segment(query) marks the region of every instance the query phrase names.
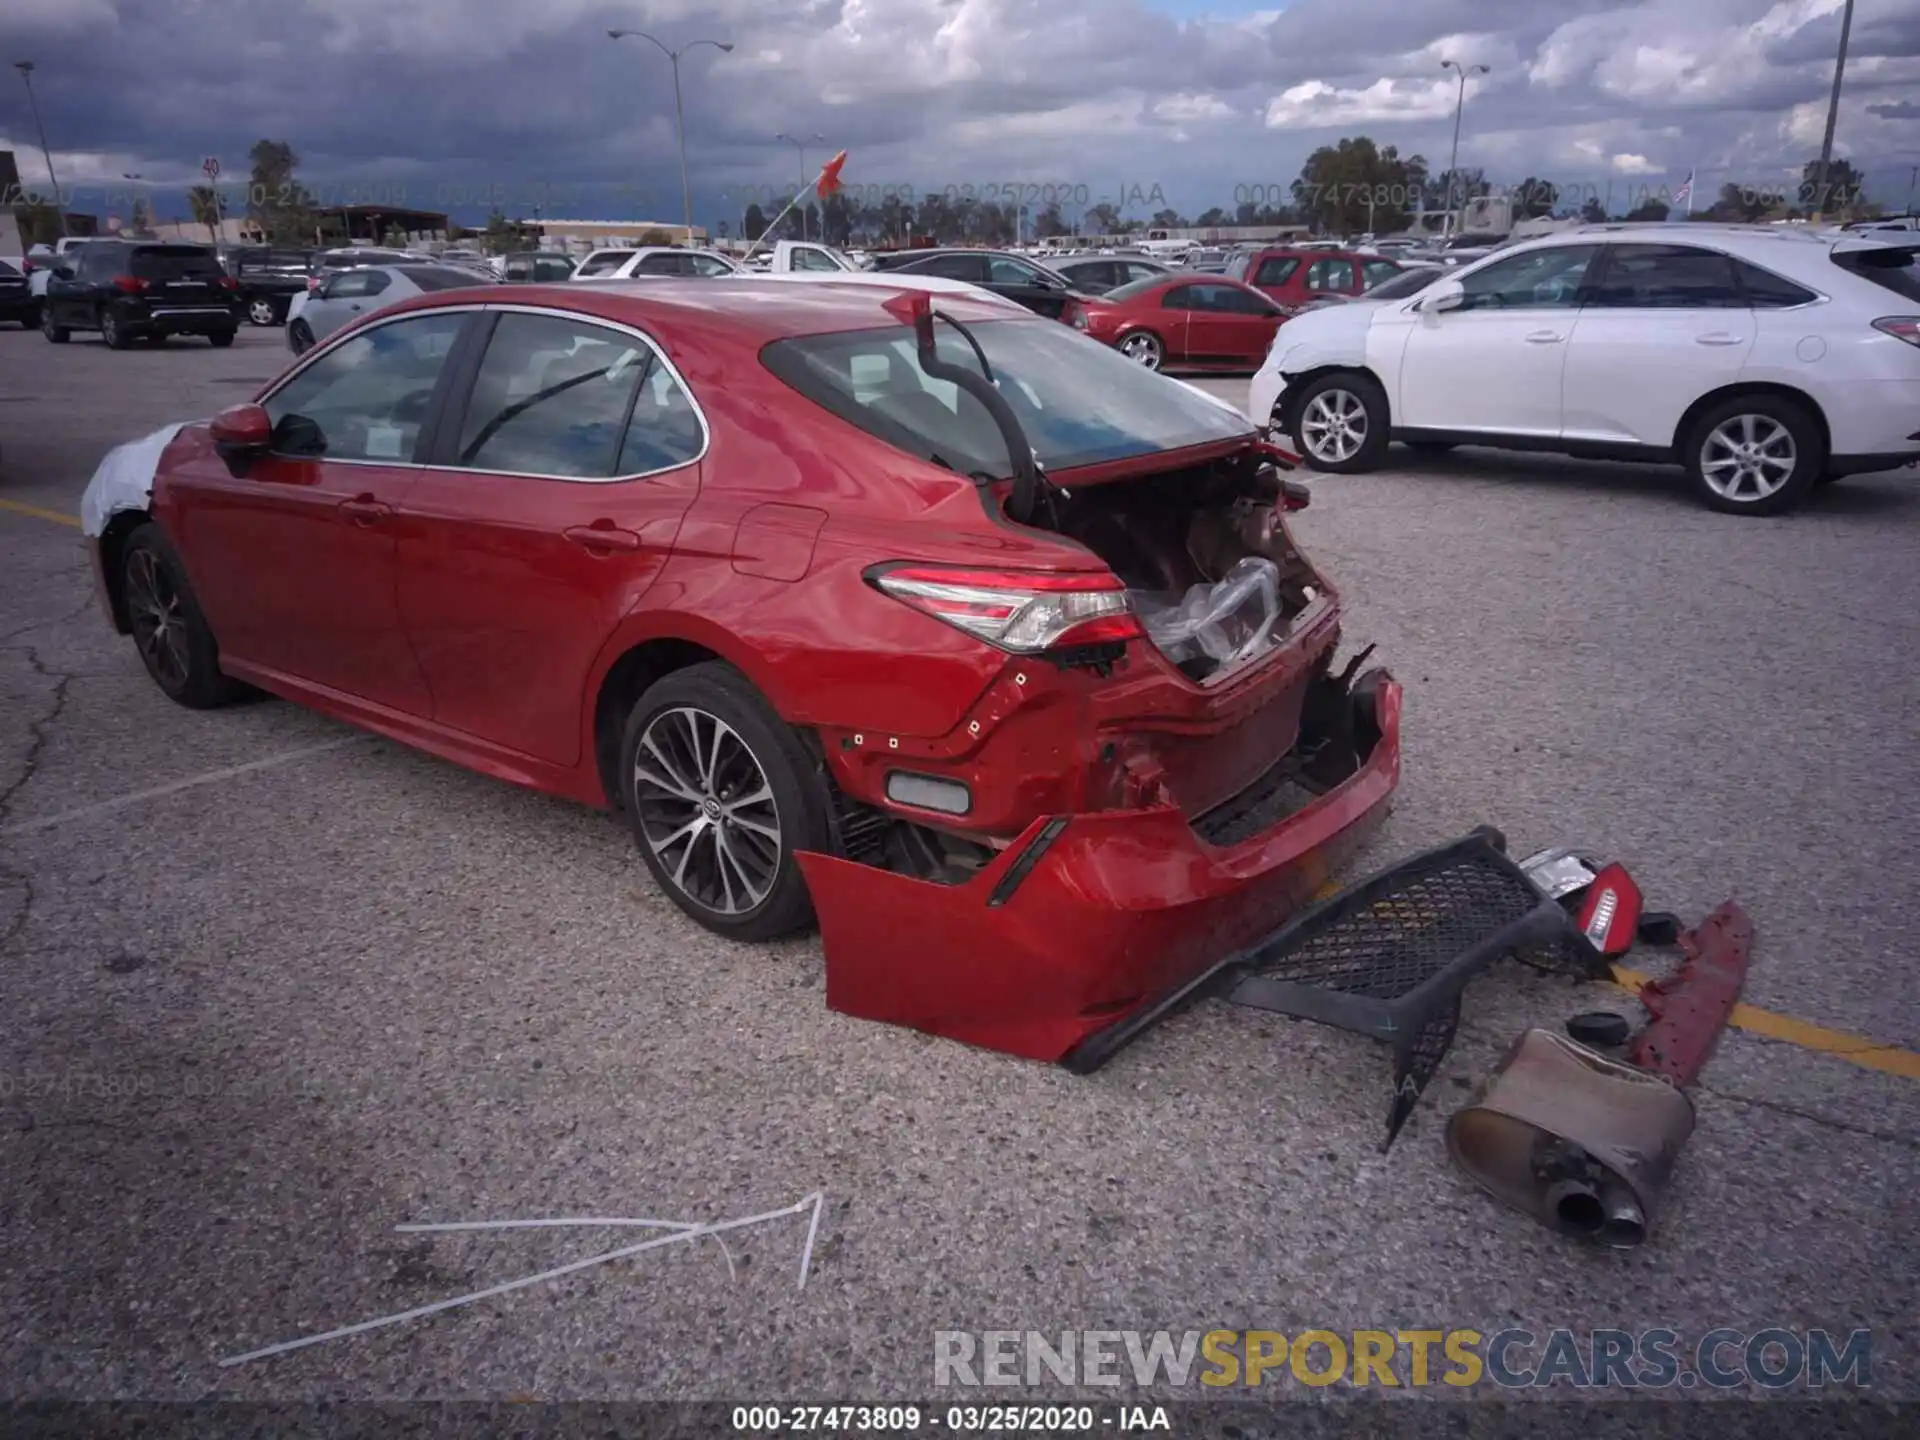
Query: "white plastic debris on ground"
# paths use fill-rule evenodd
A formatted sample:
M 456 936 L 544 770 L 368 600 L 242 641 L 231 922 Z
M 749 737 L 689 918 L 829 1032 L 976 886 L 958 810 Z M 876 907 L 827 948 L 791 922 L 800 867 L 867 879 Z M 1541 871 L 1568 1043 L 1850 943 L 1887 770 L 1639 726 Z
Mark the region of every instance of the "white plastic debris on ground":
M 83 494 L 80 510 L 83 535 L 99 538 L 115 512 L 147 509 L 157 468 L 163 452 L 189 421 L 167 425 L 145 437 L 113 448 L 101 461 Z

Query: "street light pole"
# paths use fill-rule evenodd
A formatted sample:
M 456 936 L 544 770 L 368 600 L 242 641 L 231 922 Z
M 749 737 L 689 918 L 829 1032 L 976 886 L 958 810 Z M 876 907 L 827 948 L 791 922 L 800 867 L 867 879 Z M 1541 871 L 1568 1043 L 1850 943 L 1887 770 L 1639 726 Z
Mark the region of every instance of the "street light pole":
M 1836 130 L 1837 116 L 1854 7 L 1853 0 L 1845 0 L 1836 66 L 1822 146 L 1817 166 L 1811 207 L 1813 220 L 1819 220 L 1826 207 L 1826 185 Z
M 58 238 L 64 238 L 66 234 L 66 223 L 60 192 L 43 123 L 31 82 L 31 75 L 35 68 L 34 62 L 25 60 L 15 62 L 15 67 L 21 74 L 28 93 L 30 109 L 34 119 L 50 181 Z
M 775 138 L 795 145 L 799 153 L 800 179 L 800 190 L 804 191 L 809 183 L 804 154 L 805 145 L 809 140 L 816 143 L 825 143 L 825 136 L 817 132 L 805 139 L 780 132 Z M 807 238 L 806 217 L 808 208 L 803 204 L 800 209 L 800 217 L 803 241 Z
M 1442 59 L 1442 71 L 1452 69 L 1458 73 L 1458 90 L 1455 123 L 1448 170 L 1448 182 L 1446 198 L 1445 233 L 1451 235 L 1453 227 L 1453 212 L 1452 201 L 1456 177 L 1458 152 L 1466 82 L 1470 76 L 1489 73 L 1490 67 L 1483 64 L 1463 66 L 1453 59 Z
M 649 34 L 635 30 L 611 29 L 606 33 L 614 40 L 630 37 L 645 39 L 665 53 L 671 62 L 683 195 L 683 208 L 685 243 L 692 247 L 692 213 L 682 97 L 678 65 L 681 55 L 700 45 L 710 45 L 724 53 L 734 49 L 731 43 L 704 39 L 691 42 L 676 52 Z

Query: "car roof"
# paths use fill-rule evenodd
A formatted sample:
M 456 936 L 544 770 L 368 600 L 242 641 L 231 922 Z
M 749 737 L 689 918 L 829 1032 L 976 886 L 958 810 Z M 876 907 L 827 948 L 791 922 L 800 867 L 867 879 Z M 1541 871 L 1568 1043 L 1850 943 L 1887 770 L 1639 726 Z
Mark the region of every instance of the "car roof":
M 644 326 L 651 322 L 717 325 L 733 332 L 736 339 L 756 345 L 794 336 L 896 326 L 904 323 L 884 308 L 886 302 L 900 295 L 929 293 L 912 287 L 861 282 L 837 283 L 831 278 L 800 285 L 784 279 L 742 277 L 727 281 L 660 276 L 646 281 L 610 281 L 591 286 L 561 283 L 499 287 L 477 284 L 468 290 L 437 292 L 427 306 L 407 305 L 407 309 L 489 300 L 503 305 L 566 310 Z M 940 311 L 964 322 L 1039 319 L 997 297 L 950 292 L 936 296 Z

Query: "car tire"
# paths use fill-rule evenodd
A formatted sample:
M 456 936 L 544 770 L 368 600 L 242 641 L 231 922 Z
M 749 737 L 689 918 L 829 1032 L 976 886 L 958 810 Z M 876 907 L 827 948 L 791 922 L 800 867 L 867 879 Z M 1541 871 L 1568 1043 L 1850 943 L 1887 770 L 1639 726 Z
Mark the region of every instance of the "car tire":
M 1311 468 L 1328 473 L 1347 474 L 1377 469 L 1391 439 L 1385 392 L 1368 376 L 1351 372 L 1338 372 L 1320 377 L 1307 385 L 1293 404 L 1290 428 L 1295 448 Z
M 102 339 L 107 348 L 115 350 L 124 350 L 130 347 L 132 339 L 125 326 L 111 309 L 102 309 L 99 318 L 99 326 Z
M 295 320 L 290 324 L 288 332 L 289 347 L 296 356 L 301 355 L 313 347 L 315 341 L 309 326 L 303 320 Z
M 130 533 L 120 552 L 121 596 L 143 665 L 162 692 L 177 703 L 190 709 L 210 709 L 229 704 L 246 693 L 245 686 L 221 673 L 216 641 L 176 552 L 157 525 L 145 524 Z
M 31 330 L 39 328 L 41 323 L 41 307 L 37 304 L 33 304 L 26 309 L 20 322 L 23 329 Z
M 1826 444 L 1819 421 L 1807 406 L 1788 397 L 1764 393 L 1733 397 L 1708 408 L 1691 424 L 1681 450 L 1681 461 L 1698 499 L 1720 513 L 1762 516 L 1779 514 L 1797 504 L 1815 484 L 1827 464 Z
M 40 318 L 42 335 L 52 344 L 67 344 L 71 338 L 71 332 L 68 328 L 54 323 L 51 310 L 43 307 Z
M 208 336 L 210 343 L 216 348 L 227 348 L 235 342 L 237 331 L 233 330 L 212 331 Z
M 765 942 L 810 927 L 815 916 L 794 852 L 831 848 L 830 799 L 819 763 L 741 673 L 723 662 L 709 662 L 673 672 L 647 688 L 630 712 L 623 734 L 619 775 L 624 805 L 643 861 L 669 899 L 703 927 L 728 939 Z M 741 792 L 766 798 L 742 801 Z M 718 755 L 711 764 L 695 756 Z
M 1138 330 L 1121 337 L 1115 346 L 1125 357 L 1150 370 L 1158 371 L 1165 364 L 1165 347 L 1159 337 L 1150 331 Z
M 270 298 L 263 296 L 256 296 L 248 302 L 247 313 L 250 323 L 263 327 L 271 327 L 279 323 L 278 309 Z

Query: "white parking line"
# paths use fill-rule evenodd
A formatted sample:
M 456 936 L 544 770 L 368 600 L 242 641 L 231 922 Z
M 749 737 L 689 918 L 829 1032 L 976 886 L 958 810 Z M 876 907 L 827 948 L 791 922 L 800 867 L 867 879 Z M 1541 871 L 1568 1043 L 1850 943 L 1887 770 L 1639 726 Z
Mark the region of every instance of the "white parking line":
M 356 735 L 277 754 L 243 764 L 203 773 L 85 807 L 0 828 L 0 837 L 14 836 L 55 828 L 69 822 L 122 810 L 156 798 L 242 776 L 375 739 L 370 735 Z

